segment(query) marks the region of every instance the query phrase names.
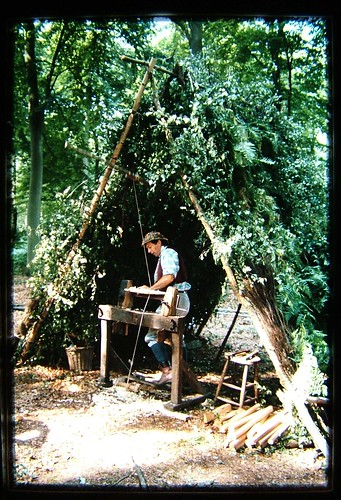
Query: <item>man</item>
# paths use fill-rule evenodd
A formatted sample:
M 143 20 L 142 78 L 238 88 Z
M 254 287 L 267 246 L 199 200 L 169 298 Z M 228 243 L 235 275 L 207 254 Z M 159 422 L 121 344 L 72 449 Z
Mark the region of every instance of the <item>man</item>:
M 142 288 L 156 290 L 165 290 L 169 286 L 173 286 L 177 288 L 179 298 L 176 311 L 176 315 L 184 317 L 188 314 L 190 307 L 190 301 L 187 292 L 191 287 L 187 280 L 186 271 L 182 261 L 177 251 L 168 245 L 168 239 L 159 232 L 153 231 L 146 234 L 143 239 L 142 244 L 150 254 L 158 258 L 158 262 L 154 274 L 154 283 L 149 287 L 143 284 Z M 156 359 L 161 366 L 162 373 L 160 380 L 156 383 L 159 385 L 164 385 L 172 380 L 171 364 L 169 358 L 167 348 L 161 335 L 158 336 L 158 330 L 153 329 L 149 329 L 145 337 L 145 340 L 152 351 Z M 161 313 L 161 305 L 157 308 L 156 312 Z

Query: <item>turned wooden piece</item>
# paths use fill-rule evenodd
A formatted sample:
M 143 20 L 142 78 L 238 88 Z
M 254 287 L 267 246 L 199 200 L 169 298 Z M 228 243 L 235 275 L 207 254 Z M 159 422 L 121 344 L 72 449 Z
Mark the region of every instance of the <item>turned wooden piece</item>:
M 166 289 L 166 292 L 162 301 L 161 310 L 161 315 L 166 316 L 175 316 L 176 314 L 176 309 L 178 297 L 178 292 L 177 288 L 170 286 Z

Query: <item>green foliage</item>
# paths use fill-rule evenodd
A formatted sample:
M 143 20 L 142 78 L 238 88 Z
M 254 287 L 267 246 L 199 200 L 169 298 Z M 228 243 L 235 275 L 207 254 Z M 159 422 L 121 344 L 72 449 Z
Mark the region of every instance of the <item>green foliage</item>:
M 205 213 L 242 289 L 245 279 L 268 286 L 262 270 L 274 277 L 275 301 L 291 333 L 295 362 L 299 363 L 306 345 L 311 345 L 322 371 L 328 366 L 326 313 L 329 295 L 328 283 L 329 261 L 328 234 L 328 167 L 327 146 L 317 142 L 317 134 L 328 134 L 328 97 L 326 27 L 322 20 L 231 20 L 204 21 L 204 48 L 201 57 L 190 56 L 179 23 L 163 39 L 159 48 L 152 44 L 153 23 L 122 20 L 103 22 L 36 23 L 41 82 L 46 82 L 61 30 L 66 28 L 66 36 L 45 112 L 45 158 L 42 237 L 32 275 L 33 293 L 48 296 L 50 283 L 54 282 L 79 229 L 85 207 L 105 166 L 98 161 L 82 158 L 64 147 L 65 139 L 103 156 L 111 154 L 118 141 L 143 74 L 142 67 L 124 62 L 119 58 L 122 53 L 147 60 L 157 54 L 159 64 L 178 71 L 176 76 L 155 71 L 153 85 L 148 84 L 119 160 L 120 165 L 141 175 L 149 184 L 137 188 L 141 220 L 145 231 L 156 228 L 167 234 L 184 255 L 190 275 L 192 307 L 187 327 L 195 331 L 218 301 L 224 276 L 210 245 L 179 180 L 179 173 L 185 174 Z M 52 316 L 53 334 L 45 325 L 40 349 L 65 344 L 65 332 L 84 319 L 82 327 L 95 340 L 97 334 L 95 311 L 99 302 L 115 302 L 120 280 L 131 278 L 137 284 L 147 283 L 133 186 L 119 174 L 114 173 L 67 278 L 63 278 Z M 28 140 L 24 85 L 22 80 L 23 62 L 20 53 L 24 39 L 24 27 L 17 27 L 15 99 L 16 203 L 23 210 L 29 176 Z M 154 87 L 157 91 L 161 109 L 155 107 Z
M 61 357 L 61 349 L 73 342 L 82 345 L 93 344 L 98 337 L 97 319 L 91 306 L 95 291 L 92 278 L 93 274 L 92 263 L 88 262 L 86 248 L 78 251 L 70 266 L 65 266 L 67 255 L 72 245 L 79 228 L 79 223 L 84 205 L 83 196 L 77 200 L 69 198 L 70 193 L 68 189 L 65 192 L 57 195 L 56 199 L 54 217 L 48 220 L 40 227 L 40 234 L 41 240 L 36 252 L 36 256 L 32 264 L 32 276 L 29 281 L 33 297 L 40 297 L 42 304 L 50 297 L 54 298 L 53 312 L 47 318 L 42 328 L 42 333 L 36 358 L 41 361 L 48 357 L 52 363 L 56 363 Z

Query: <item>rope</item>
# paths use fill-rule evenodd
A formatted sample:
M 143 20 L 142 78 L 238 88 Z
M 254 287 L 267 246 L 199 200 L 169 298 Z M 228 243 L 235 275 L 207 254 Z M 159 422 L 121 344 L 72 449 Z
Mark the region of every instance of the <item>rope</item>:
M 141 239 L 143 240 L 144 235 L 143 232 L 142 222 L 141 219 L 139 206 L 138 201 L 135 181 L 133 181 L 135 200 L 137 210 L 139 226 L 140 227 Z M 143 247 L 146 266 L 148 277 L 149 287 L 152 284 L 151 279 L 148 262 L 146 249 L 144 245 Z
M 127 383 L 129 383 L 130 378 L 134 362 L 137 346 L 142 325 L 142 321 L 151 295 L 148 295 L 143 309 L 141 317 L 137 335 L 134 347 L 132 358 L 130 361 L 130 366 L 128 375 L 127 379 Z M 141 236 L 142 241 L 144 236 L 138 201 L 136 189 L 135 181 L 133 181 L 134 192 L 139 224 Z M 146 266 L 148 277 L 149 286 L 151 286 L 151 279 L 148 262 L 146 249 L 143 245 Z
M 138 342 L 141 329 L 142 325 L 142 321 L 150 298 L 150 295 L 148 295 L 142 313 L 139 326 L 137 335 L 134 347 L 132 358 L 130 361 L 130 365 L 129 372 L 127 378 L 127 383 L 129 383 L 130 378 L 133 366 L 135 356 Z

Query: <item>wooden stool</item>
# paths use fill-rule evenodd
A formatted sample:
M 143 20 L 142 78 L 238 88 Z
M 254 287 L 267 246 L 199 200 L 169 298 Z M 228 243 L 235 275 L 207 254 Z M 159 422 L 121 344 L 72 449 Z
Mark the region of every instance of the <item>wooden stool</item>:
M 258 397 L 258 389 L 257 385 L 258 379 L 258 363 L 260 362 L 260 358 L 253 353 L 244 353 L 240 355 L 233 353 L 225 353 L 226 360 L 216 392 L 214 402 L 218 399 L 222 401 L 236 405 L 242 408 L 244 404 L 257 401 Z M 241 385 L 236 385 L 234 378 L 226 375 L 230 363 L 234 363 L 234 373 L 236 370 L 236 366 L 242 366 L 243 370 L 241 382 Z M 233 401 L 232 399 L 224 397 L 220 395 L 223 386 L 235 390 L 239 392 L 239 402 Z M 248 381 L 249 368 L 253 368 L 253 382 Z M 246 393 L 251 387 L 254 391 L 254 397 L 246 397 Z

